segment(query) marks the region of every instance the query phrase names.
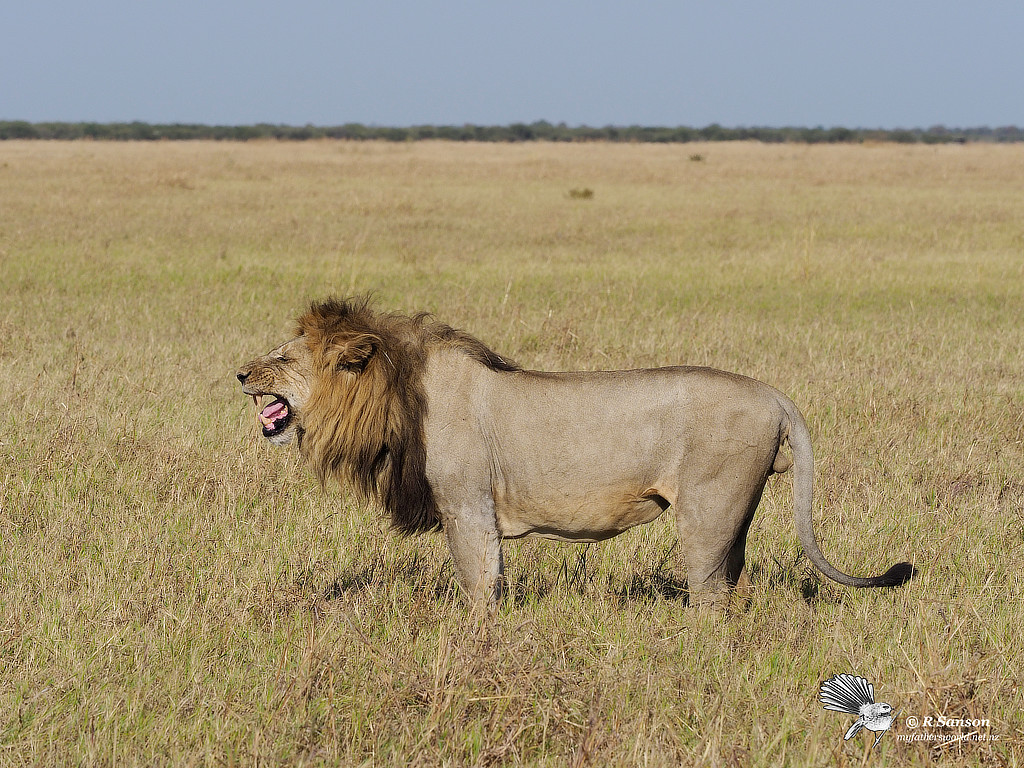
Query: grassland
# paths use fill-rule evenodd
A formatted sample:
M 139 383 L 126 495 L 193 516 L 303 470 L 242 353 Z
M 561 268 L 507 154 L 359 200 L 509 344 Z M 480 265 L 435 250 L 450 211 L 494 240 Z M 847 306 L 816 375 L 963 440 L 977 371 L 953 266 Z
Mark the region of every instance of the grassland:
M 0 142 L 0 396 L 0 765 L 710 765 L 1020 765 L 1024 753 L 1021 620 L 1024 530 L 1024 148 L 1018 146 L 583 145 L 39 143 Z M 674 533 L 667 519 L 590 548 L 529 541 L 506 546 L 512 598 L 487 622 L 471 619 L 459 602 L 442 537 L 397 538 L 379 515 L 337 487 L 324 494 L 293 453 L 263 445 L 232 374 L 238 364 L 286 337 L 294 315 L 312 297 L 373 290 L 380 307 L 431 311 L 529 367 L 556 369 L 708 364 L 758 377 L 789 393 L 807 415 L 816 444 L 817 525 L 827 556 L 850 573 L 879 573 L 897 560 L 914 560 L 921 576 L 899 590 L 855 591 L 820 580 L 803 557 L 793 529 L 788 478 L 772 479 L 748 540 L 754 594 L 748 608 L 722 617 L 691 612 L 672 564 Z M 865 734 L 842 742 L 852 718 L 824 711 L 816 699 L 819 682 L 840 671 L 864 675 L 903 715 L 870 755 Z M 981 733 L 998 741 L 901 742 L 907 715 L 987 719 L 987 727 L 917 730 L 938 735 Z

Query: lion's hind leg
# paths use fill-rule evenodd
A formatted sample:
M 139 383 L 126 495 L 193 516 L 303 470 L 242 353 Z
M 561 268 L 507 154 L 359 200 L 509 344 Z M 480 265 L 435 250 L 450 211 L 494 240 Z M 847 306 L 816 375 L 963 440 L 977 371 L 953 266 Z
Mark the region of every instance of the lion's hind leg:
M 683 559 L 686 572 L 690 606 L 696 607 L 711 606 L 717 608 L 726 608 L 735 597 L 744 602 L 750 595 L 750 581 L 745 568 L 745 555 L 746 525 L 731 545 L 723 547 L 708 547 L 706 541 L 683 547 Z
M 680 501 L 676 513 L 676 522 L 683 564 L 686 570 L 690 605 L 726 608 L 734 600 L 744 603 L 750 598 L 750 582 L 745 566 L 746 538 L 764 487 L 762 483 L 752 488 L 747 488 L 729 498 L 701 498 L 696 493 Z

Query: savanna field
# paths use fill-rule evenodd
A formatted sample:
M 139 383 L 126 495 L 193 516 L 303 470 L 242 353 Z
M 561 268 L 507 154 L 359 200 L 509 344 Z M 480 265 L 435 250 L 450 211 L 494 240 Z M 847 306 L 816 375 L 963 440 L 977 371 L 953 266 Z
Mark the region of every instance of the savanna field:
M 1024 145 L 548 144 L 0 142 L 0 683 L 0 765 L 172 766 L 826 766 L 1020 765 L 1024 760 L 1024 600 Z M 275 449 L 258 437 L 252 404 L 233 377 L 237 366 L 289 337 L 295 315 L 316 298 L 368 293 L 379 309 L 427 310 L 531 369 L 605 369 L 680 364 L 711 365 L 762 379 L 790 395 L 806 416 L 816 448 L 815 523 L 826 557 L 849 574 L 876 575 L 901 559 L 914 562 L 920 575 L 899 589 L 854 590 L 821 578 L 802 554 L 792 522 L 791 474 L 771 478 L 748 538 L 752 598 L 725 615 L 688 608 L 670 516 L 601 544 L 505 543 L 509 597 L 490 619 L 471 616 L 461 602 L 443 535 L 398 538 L 381 513 L 334 484 L 324 492 L 293 450 Z M 872 752 L 873 732 L 842 740 L 854 716 L 825 711 L 817 699 L 820 682 L 837 673 L 862 674 L 901 715 Z M 939 716 L 975 724 L 924 727 Z

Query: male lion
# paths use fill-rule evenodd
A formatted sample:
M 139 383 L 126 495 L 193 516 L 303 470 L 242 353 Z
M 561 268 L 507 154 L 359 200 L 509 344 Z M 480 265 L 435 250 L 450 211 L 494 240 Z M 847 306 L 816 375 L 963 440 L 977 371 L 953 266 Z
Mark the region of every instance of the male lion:
M 503 572 L 501 540 L 533 534 L 564 541 L 589 542 L 604 540 L 673 509 L 692 604 L 723 602 L 734 585 L 747 583 L 744 565 L 746 536 L 768 476 L 794 467 L 795 524 L 805 552 L 821 573 L 842 584 L 860 587 L 896 586 L 910 579 L 914 568 L 902 562 L 876 578 L 856 578 L 838 571 L 822 555 L 812 529 L 812 448 L 803 415 L 783 393 L 753 379 L 708 368 L 675 367 L 641 370 L 554 373 L 523 370 L 468 334 L 420 315 L 379 314 L 362 301 L 317 301 L 298 319 L 295 337 L 236 372 L 244 393 L 253 397 L 264 437 L 276 444 L 295 442 L 322 482 L 334 478 L 351 482 L 364 496 L 377 498 L 402 533 L 444 528 L 460 583 L 471 603 L 492 603 L 500 599 Z M 788 442 L 792 461 L 779 448 Z

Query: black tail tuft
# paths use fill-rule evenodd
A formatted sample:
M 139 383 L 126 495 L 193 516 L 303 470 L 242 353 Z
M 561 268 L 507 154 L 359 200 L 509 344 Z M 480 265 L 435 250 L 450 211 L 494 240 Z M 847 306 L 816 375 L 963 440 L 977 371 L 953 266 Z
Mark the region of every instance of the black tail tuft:
M 877 578 L 877 586 L 882 587 L 893 587 L 900 586 L 908 582 L 917 575 L 917 571 L 911 563 L 903 562 L 893 566 L 883 574 Z

